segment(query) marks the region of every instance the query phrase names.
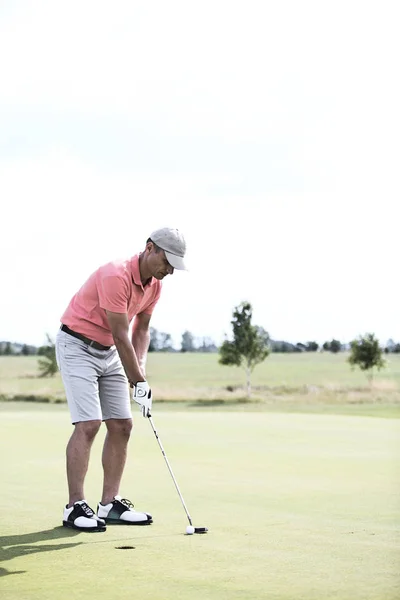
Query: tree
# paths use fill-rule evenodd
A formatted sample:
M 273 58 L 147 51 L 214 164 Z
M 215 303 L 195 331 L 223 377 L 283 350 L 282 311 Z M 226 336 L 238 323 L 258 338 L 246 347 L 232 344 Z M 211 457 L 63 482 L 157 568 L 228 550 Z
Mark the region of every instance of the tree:
M 206 353 L 207 352 L 215 352 L 217 351 L 217 347 L 214 342 L 210 337 L 204 337 L 200 339 L 197 345 L 197 351 Z
M 393 339 L 389 339 L 386 344 L 386 346 L 384 350 L 385 353 L 400 353 L 400 344 L 395 342 L 394 341 Z
M 25 344 L 24 343 L 21 349 L 21 355 L 26 356 L 28 356 L 30 353 L 29 347 Z
M 220 355 L 219 362 L 223 365 L 234 365 L 244 367 L 246 372 L 247 392 L 247 397 L 250 398 L 251 392 L 251 374 L 257 364 L 263 362 L 269 353 L 269 334 L 262 328 L 251 324 L 252 316 L 252 305 L 248 302 L 242 302 L 239 306 L 235 307 L 231 323 L 233 328 L 233 341 L 225 340 L 220 349 Z
M 46 333 L 47 341 L 47 345 L 41 347 L 42 352 L 41 357 L 38 362 L 39 368 L 39 377 L 45 377 L 54 376 L 58 369 L 57 364 L 56 358 L 55 345 L 50 336 Z
M 308 341 L 306 345 L 306 351 L 309 352 L 314 352 L 318 351 L 319 347 L 318 343 L 314 341 Z
M 333 338 L 331 342 L 325 342 L 322 346 L 323 350 L 326 351 L 330 351 L 333 353 L 337 353 L 341 351 L 342 347 L 341 341 L 334 339 Z
M 152 327 L 150 327 L 150 341 L 148 351 L 151 352 L 155 352 L 159 350 L 159 334 L 158 330 Z
M 303 352 L 307 351 L 307 346 L 305 344 L 298 342 L 300 343 L 296 343 L 296 348 L 298 352 Z
M 172 351 L 173 349 L 173 345 L 171 335 L 167 333 L 159 331 L 151 326 L 150 331 L 150 342 L 148 350 L 149 352 Z
M 390 352 L 394 352 L 395 346 L 396 345 L 393 339 L 389 339 L 386 344 L 385 351 L 385 352 L 390 353 Z
M 194 338 L 192 334 L 188 331 L 185 331 L 182 335 L 181 348 L 181 352 L 192 352 L 195 350 L 194 343 Z
M 8 341 L 5 346 L 4 351 L 4 355 L 8 356 L 14 354 L 13 349 L 10 342 Z
M 293 344 L 289 342 L 285 341 L 276 341 L 270 340 L 270 344 L 269 344 L 271 351 L 271 352 L 282 353 L 290 353 L 297 352 L 299 351 L 297 347 Z
M 164 332 L 160 332 L 160 343 L 159 350 L 163 352 L 168 352 L 173 350 L 173 345 L 172 341 L 171 334 Z
M 379 345 L 379 341 L 375 338 L 374 334 L 368 333 L 364 336 L 361 336 L 350 343 L 351 350 L 348 361 L 352 367 L 358 366 L 362 371 L 366 371 L 367 378 L 372 382 L 373 374 L 373 368 L 375 367 L 379 370 L 385 366 L 385 362 L 382 356 L 382 350 Z
M 337 353 L 341 351 L 342 345 L 340 341 L 335 339 L 331 339 L 333 340 L 330 343 L 330 351 L 333 353 Z

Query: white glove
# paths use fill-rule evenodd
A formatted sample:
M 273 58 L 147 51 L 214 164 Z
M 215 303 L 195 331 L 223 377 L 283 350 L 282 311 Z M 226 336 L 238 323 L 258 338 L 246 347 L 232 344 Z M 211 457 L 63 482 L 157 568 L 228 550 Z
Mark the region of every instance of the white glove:
M 141 406 L 142 412 L 143 417 L 147 417 L 151 416 L 152 400 L 152 393 L 147 381 L 141 381 L 136 384 L 133 388 L 132 393 L 132 399 Z

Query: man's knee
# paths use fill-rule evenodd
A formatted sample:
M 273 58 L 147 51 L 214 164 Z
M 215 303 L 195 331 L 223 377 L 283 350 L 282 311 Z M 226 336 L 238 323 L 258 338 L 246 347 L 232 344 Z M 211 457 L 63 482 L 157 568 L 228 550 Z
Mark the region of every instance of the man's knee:
M 84 421 L 76 423 L 75 430 L 77 434 L 85 437 L 88 441 L 92 441 L 95 437 L 99 430 L 102 422 L 101 420 L 93 420 L 89 421 Z
M 128 439 L 131 433 L 133 425 L 132 419 L 110 419 L 106 421 L 107 430 L 109 434 L 118 436 L 123 437 Z

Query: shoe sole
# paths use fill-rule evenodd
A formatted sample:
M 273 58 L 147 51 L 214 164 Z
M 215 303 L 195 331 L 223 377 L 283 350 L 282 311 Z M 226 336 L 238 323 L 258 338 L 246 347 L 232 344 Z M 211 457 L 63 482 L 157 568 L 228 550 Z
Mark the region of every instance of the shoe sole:
M 106 524 L 111 525 L 119 525 L 140 526 L 145 526 L 150 525 L 154 522 L 153 521 L 152 519 L 145 521 L 131 522 L 133 521 L 127 521 L 119 519 L 112 519 L 104 518 Z
M 70 522 L 66 521 L 63 521 L 63 526 L 77 530 L 77 531 L 93 533 L 98 532 L 105 532 L 106 530 L 106 526 L 100 526 L 88 528 L 85 528 L 79 527 Z

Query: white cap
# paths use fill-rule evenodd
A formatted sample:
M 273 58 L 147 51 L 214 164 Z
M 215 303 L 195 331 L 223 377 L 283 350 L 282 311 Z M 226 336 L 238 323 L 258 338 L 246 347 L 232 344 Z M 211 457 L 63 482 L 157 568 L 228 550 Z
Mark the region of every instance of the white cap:
M 183 260 L 186 252 L 186 242 L 181 232 L 176 229 L 166 228 L 162 228 L 155 231 L 150 235 L 150 239 L 165 252 L 166 258 L 172 267 L 178 270 L 186 270 L 186 266 Z

